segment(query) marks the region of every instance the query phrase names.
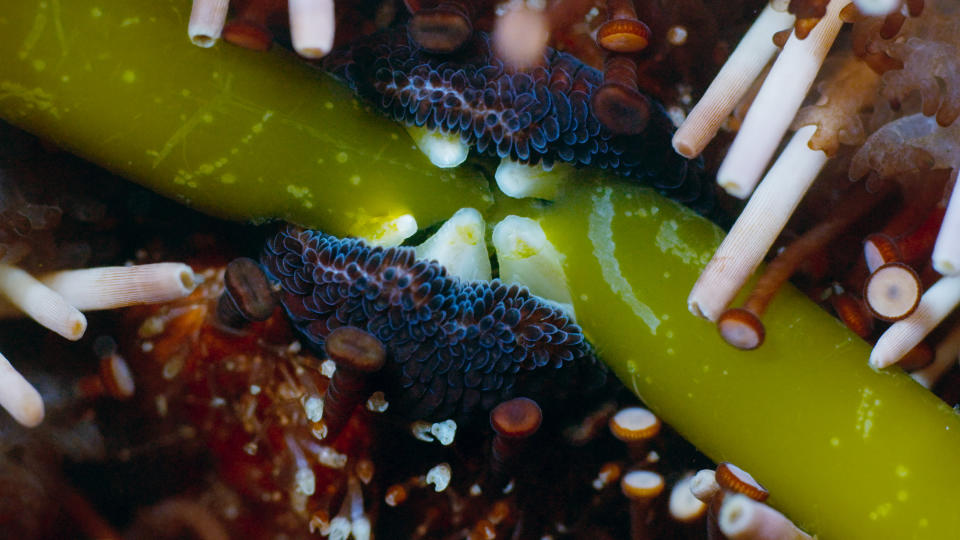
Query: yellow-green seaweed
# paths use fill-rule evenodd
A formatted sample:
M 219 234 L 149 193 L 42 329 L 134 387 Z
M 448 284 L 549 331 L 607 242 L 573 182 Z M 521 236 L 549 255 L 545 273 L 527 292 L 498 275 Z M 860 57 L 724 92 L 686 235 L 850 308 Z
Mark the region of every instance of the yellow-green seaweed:
M 208 213 L 235 219 L 279 218 L 345 235 L 375 228 L 378 223 L 410 212 L 426 224 L 445 218 L 461 207 L 486 208 L 492 201 L 486 184 L 473 168 L 437 169 L 418 151 L 404 129 L 381 118 L 329 76 L 278 47 L 266 55 L 222 44 L 210 49 L 197 48 L 185 37 L 191 2 L 180 0 L 133 2 L 118 0 L 21 0 L 5 3 L 0 13 L 0 117 L 55 142 L 81 156 Z
M 599 173 L 587 173 L 550 208 L 501 199 L 494 207 L 485 182 L 467 169 L 443 171 L 430 167 L 398 126 L 373 116 L 330 80 L 280 51 L 265 55 L 224 47 L 207 50 L 190 46 L 185 32 L 188 1 L 24 0 L 4 7 L 0 25 L 0 116 L 153 188 L 219 216 L 250 220 L 279 217 L 344 235 L 370 227 L 373 222 L 409 212 L 424 226 L 450 215 L 461 206 L 479 208 L 489 218 L 524 211 L 537 219 L 562 256 L 579 321 L 603 358 L 647 404 L 712 458 L 739 463 L 773 491 L 772 502 L 809 530 L 826 539 L 955 537 L 960 527 L 954 492 L 960 481 L 960 421 L 954 412 L 899 371 L 878 373 L 867 367 L 868 346 L 793 289 L 785 288 L 764 315 L 769 339 L 758 351 L 742 352 L 723 344 L 712 326 L 686 312 L 685 296 L 722 235 L 716 227 L 674 203 Z
M 725 344 L 712 324 L 688 313 L 685 296 L 721 240 L 722 231 L 688 210 L 645 189 L 606 183 L 595 182 L 568 189 L 567 196 L 538 219 L 552 243 L 563 256 L 578 320 L 600 355 L 628 387 L 707 455 L 717 461 L 732 461 L 747 470 L 772 492 L 770 501 L 810 531 L 826 539 L 938 539 L 955 537 L 960 528 L 955 491 L 960 479 L 960 418 L 957 413 L 898 369 L 879 372 L 868 367 L 869 346 L 794 288 L 784 286 L 763 317 L 768 337 L 760 349 L 745 352 Z

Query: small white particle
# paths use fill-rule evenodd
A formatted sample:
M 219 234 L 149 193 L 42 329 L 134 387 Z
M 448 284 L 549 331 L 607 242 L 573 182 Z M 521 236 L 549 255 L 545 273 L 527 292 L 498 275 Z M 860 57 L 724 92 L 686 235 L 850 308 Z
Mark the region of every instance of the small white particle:
M 336 365 L 333 361 L 328 359 L 324 361 L 321 365 L 321 374 L 327 378 L 331 378 L 336 370 Z
M 321 446 L 316 452 L 318 461 L 324 466 L 335 469 L 341 469 L 346 465 L 347 459 L 347 455 L 339 453 L 331 447 L 327 446 Z
M 329 540 L 347 540 L 351 533 L 351 522 L 346 516 L 338 516 L 331 520 L 329 528 Z
M 445 490 L 449 484 L 452 475 L 450 465 L 446 463 L 442 463 L 433 467 L 427 472 L 425 480 L 427 484 L 432 484 L 436 492 L 441 492 Z
M 683 26 L 677 25 L 668 29 L 667 35 L 667 39 L 670 44 L 677 46 L 681 46 L 686 43 L 688 35 L 687 29 Z
M 261 391 L 261 387 L 258 385 L 251 385 L 249 389 L 251 395 L 258 395 Z
M 383 413 L 388 409 L 389 403 L 386 399 L 385 394 L 381 391 L 377 391 L 372 394 L 366 403 L 366 408 L 372 412 Z
M 155 404 L 157 412 L 160 417 L 166 417 L 168 410 L 168 403 L 166 397 L 162 395 L 156 397 Z
M 319 516 L 315 514 L 310 520 L 308 524 L 308 529 L 311 534 L 318 533 L 325 536 L 329 534 L 330 527 L 330 523 Z
M 163 378 L 168 381 L 174 379 L 181 371 L 186 360 L 181 356 L 174 356 L 164 364 L 161 373 Z
M 352 532 L 354 540 L 369 540 L 371 537 L 371 525 L 368 519 L 364 516 L 353 521 L 352 526 Z
M 430 433 L 444 446 L 448 446 L 453 443 L 456 434 L 457 426 L 456 422 L 451 419 L 449 419 L 442 422 L 432 424 L 430 427 Z
M 307 417 L 312 422 L 319 422 L 322 418 L 324 407 L 324 401 L 322 397 L 316 396 L 311 396 L 303 401 L 303 407 Z
M 229 520 L 235 520 L 239 515 L 240 510 L 235 504 L 229 504 L 222 508 L 221 512 L 224 517 Z
M 667 114 L 674 126 L 677 127 L 683 123 L 686 117 L 684 110 L 676 106 L 672 106 L 667 108 Z
M 313 471 L 309 468 L 300 468 L 295 474 L 295 483 L 297 491 L 308 496 L 315 494 L 316 480 Z

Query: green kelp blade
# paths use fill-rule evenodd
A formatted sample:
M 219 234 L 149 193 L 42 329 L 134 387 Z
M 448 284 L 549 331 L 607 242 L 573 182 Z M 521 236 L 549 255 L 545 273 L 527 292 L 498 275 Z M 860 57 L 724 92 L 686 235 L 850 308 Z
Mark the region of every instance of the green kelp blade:
M 956 537 L 960 527 L 956 490 L 960 482 L 960 418 L 956 412 L 897 368 L 877 372 L 868 366 L 870 346 L 790 285 L 783 287 L 763 317 L 767 341 L 755 351 L 742 351 L 723 342 L 714 325 L 688 313 L 686 303 L 687 294 L 723 237 L 719 229 L 692 212 L 645 189 L 610 182 L 606 177 L 603 184 L 568 186 L 565 198 L 538 218 L 549 239 L 562 255 L 579 322 L 605 362 L 659 415 L 713 460 L 736 462 L 771 491 L 771 502 L 809 531 L 825 539 L 939 539 Z
M 432 166 L 416 148 L 405 130 L 356 101 L 350 91 L 319 70 L 277 47 L 271 53 L 258 53 L 223 44 L 207 50 L 191 45 L 186 33 L 190 2 L 179 0 L 132 2 L 124 0 L 27 0 L 5 3 L 0 20 L 0 116 L 83 157 L 207 213 L 228 218 L 250 220 L 279 218 L 338 234 L 359 234 L 385 220 L 412 213 L 422 227 L 446 218 L 462 207 L 486 208 L 491 202 L 487 182 L 475 170 L 466 167 L 442 170 Z

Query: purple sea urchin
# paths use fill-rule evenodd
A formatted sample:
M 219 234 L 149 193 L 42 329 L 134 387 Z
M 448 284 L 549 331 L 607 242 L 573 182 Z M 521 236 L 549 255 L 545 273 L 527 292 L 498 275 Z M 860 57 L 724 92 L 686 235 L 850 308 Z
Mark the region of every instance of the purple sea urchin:
M 329 333 L 340 326 L 355 326 L 371 333 L 385 344 L 389 360 L 381 373 L 388 399 L 407 417 L 436 419 L 468 416 L 517 395 L 536 394 L 563 387 L 566 379 L 586 368 L 595 374 L 603 373 L 580 329 L 563 314 L 519 286 L 485 281 L 464 282 L 448 276 L 445 269 L 434 261 L 416 260 L 413 247 L 372 248 L 358 239 L 341 239 L 318 232 L 288 228 L 269 241 L 261 258 L 270 279 L 279 282 L 281 301 L 292 321 L 313 348 L 319 352 Z
M 568 54 L 547 48 L 540 66 L 512 73 L 492 51 L 489 36 L 478 31 L 457 52 L 440 56 L 429 54 L 412 41 L 403 25 L 379 32 L 331 53 L 325 61 L 325 67 L 396 120 L 459 135 L 461 140 L 483 154 L 534 164 L 542 163 L 548 169 L 557 161 L 612 170 L 625 177 L 655 187 L 664 195 L 698 207 L 710 200 L 711 187 L 700 176 L 700 164 L 675 154 L 668 143 L 674 129 L 663 107 L 651 99 L 647 128 L 634 135 L 614 134 L 591 108 L 591 97 L 603 82 L 603 74 Z

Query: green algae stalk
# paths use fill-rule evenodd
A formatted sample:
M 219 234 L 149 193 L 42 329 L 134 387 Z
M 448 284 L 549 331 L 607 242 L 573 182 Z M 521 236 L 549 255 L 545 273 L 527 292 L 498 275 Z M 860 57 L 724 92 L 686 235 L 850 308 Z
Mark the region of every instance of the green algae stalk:
M 685 296 L 722 238 L 722 231 L 691 212 L 646 190 L 610 183 L 569 187 L 566 197 L 538 218 L 550 241 L 565 258 L 565 268 L 579 322 L 601 356 L 654 411 L 715 461 L 731 461 L 747 470 L 772 492 L 771 502 L 808 530 L 826 539 L 921 538 L 956 538 L 960 520 L 955 504 L 960 477 L 960 416 L 899 370 L 877 372 L 868 367 L 869 346 L 793 288 L 784 287 L 764 316 L 768 339 L 757 351 L 743 352 L 724 343 L 712 324 L 688 313 Z
M 187 0 L 128 1 L 122 0 L 26 0 L 4 3 L 0 21 L 0 116 L 107 168 L 204 211 L 228 218 L 251 219 L 280 218 L 344 235 L 376 228 L 377 224 L 410 212 L 423 226 L 448 217 L 461 207 L 485 208 L 491 201 L 486 183 L 470 168 L 438 170 L 418 151 L 404 129 L 381 118 L 353 99 L 351 92 L 325 74 L 280 49 L 264 55 L 223 44 L 206 50 L 192 45 L 186 35 L 190 4 Z

